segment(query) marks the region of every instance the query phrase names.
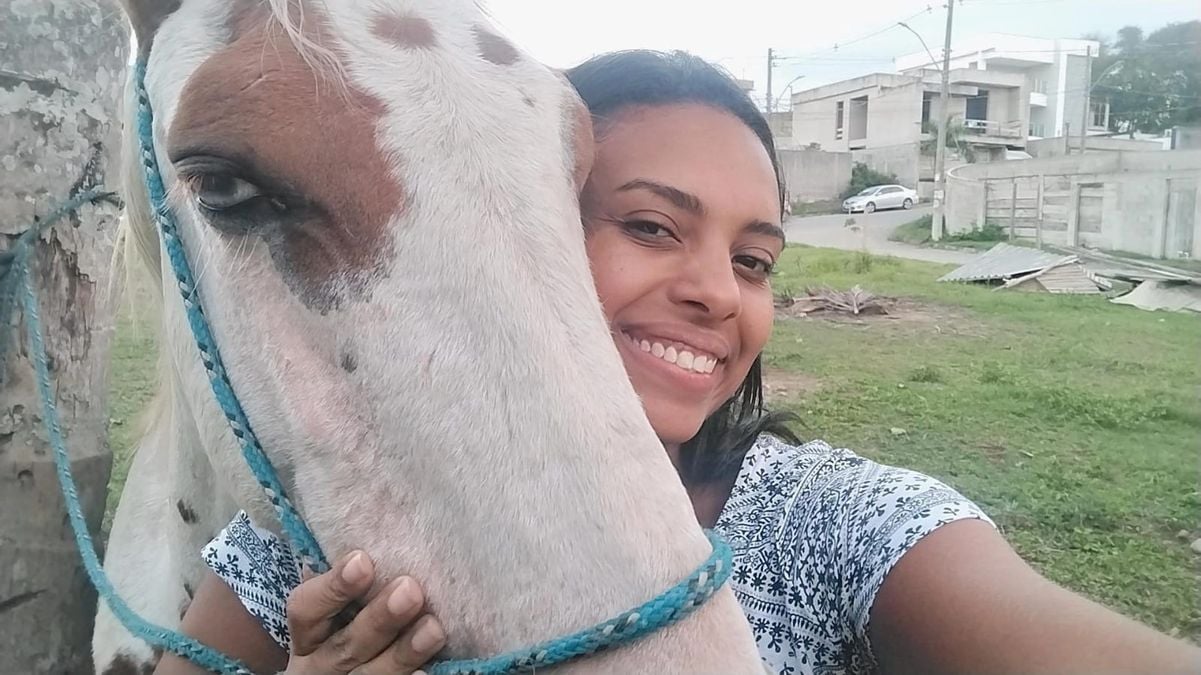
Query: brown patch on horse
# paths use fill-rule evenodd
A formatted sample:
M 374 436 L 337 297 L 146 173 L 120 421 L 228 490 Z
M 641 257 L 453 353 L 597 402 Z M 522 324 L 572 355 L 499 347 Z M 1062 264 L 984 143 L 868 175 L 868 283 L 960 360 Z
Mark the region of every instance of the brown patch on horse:
M 479 54 L 482 58 L 497 65 L 511 65 L 519 59 L 519 52 L 505 39 L 478 26 L 474 26 L 473 31 Z
M 374 16 L 372 20 L 371 31 L 374 36 L 388 43 L 403 49 L 429 49 L 434 47 L 436 43 L 435 33 L 429 21 L 421 17 L 389 13 L 381 13 Z
M 379 100 L 313 68 L 264 11 L 252 9 L 231 17 L 231 42 L 199 67 L 185 85 L 169 135 L 168 154 L 185 176 L 189 161 L 229 168 L 219 169 L 258 185 L 279 209 L 267 218 L 246 218 L 246 233 L 228 236 L 259 236 L 266 242 L 273 262 L 290 289 L 311 309 L 324 312 L 365 291 L 366 284 L 390 256 L 387 224 L 403 205 L 403 189 L 393 178 L 392 167 L 376 145 L 376 127 L 385 107 Z M 309 6 L 304 30 L 330 47 L 326 19 Z
M 181 499 L 178 500 L 176 505 L 180 516 L 184 523 L 189 524 L 194 524 L 198 522 L 198 517 L 195 511 Z

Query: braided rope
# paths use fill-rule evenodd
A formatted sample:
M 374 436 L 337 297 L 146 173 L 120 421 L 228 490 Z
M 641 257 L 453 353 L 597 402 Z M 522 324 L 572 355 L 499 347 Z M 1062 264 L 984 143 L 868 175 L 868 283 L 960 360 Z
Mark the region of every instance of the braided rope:
M 701 606 L 725 583 L 731 572 L 732 552 L 727 542 L 715 532 L 707 530 L 706 535 L 714 548 L 710 557 L 686 579 L 644 604 L 606 621 L 575 633 L 491 658 L 433 663 L 426 669 L 432 675 L 503 675 L 531 672 L 597 653 L 617 645 L 634 641 L 681 620 Z
M 74 537 L 90 581 L 117 619 L 133 634 L 150 644 L 187 659 L 212 672 L 227 675 L 254 675 L 247 667 L 188 637 L 145 620 L 133 611 L 118 595 L 100 562 L 84 516 L 76 485 L 70 469 L 70 460 L 62 434 L 55 398 L 50 379 L 47 354 L 44 342 L 38 300 L 30 269 L 33 245 L 40 231 L 84 204 L 110 197 L 112 193 L 93 190 L 77 196 L 39 223 L 32 226 L 20 236 L 10 253 L 12 266 L 4 276 L 14 275 L 11 282 L 20 285 L 31 356 L 34 366 L 45 426 L 53 453 L 56 471 Z
M 294 507 L 256 436 L 232 387 L 207 321 L 192 271 L 167 201 L 165 188 L 154 150 L 153 131 L 153 113 L 145 86 L 146 62 L 140 58 L 135 65 L 139 147 L 154 220 L 161 234 L 184 305 L 187 318 L 214 395 L 239 443 L 244 459 L 272 504 L 281 523 L 283 533 L 304 564 L 318 573 L 329 570 L 329 565 L 316 539 Z

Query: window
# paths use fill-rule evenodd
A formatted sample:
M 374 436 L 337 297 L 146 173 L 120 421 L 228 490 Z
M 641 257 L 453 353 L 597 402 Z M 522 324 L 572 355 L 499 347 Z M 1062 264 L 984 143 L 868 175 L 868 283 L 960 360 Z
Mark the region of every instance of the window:
M 1090 126 L 1096 128 L 1107 128 L 1109 119 L 1109 105 L 1108 101 L 1090 101 Z
M 844 136 L 844 117 L 845 107 L 844 102 L 836 102 L 835 123 L 835 131 L 834 136 L 835 140 L 841 140 Z
M 934 92 L 924 91 L 923 93 L 921 117 L 922 128 L 924 132 L 930 128 L 930 124 L 933 101 L 934 96 Z
M 968 97 L 966 102 L 965 119 L 972 120 L 988 120 L 988 98 L 989 94 L 987 89 L 979 89 L 977 95 Z
M 1029 127 L 1028 134 L 1035 137 L 1045 137 L 1045 127 L 1044 123 L 1038 122 L 1032 122 Z
M 1047 94 L 1047 85 L 1046 81 L 1040 78 L 1033 78 L 1031 85 L 1031 91 L 1042 94 Z

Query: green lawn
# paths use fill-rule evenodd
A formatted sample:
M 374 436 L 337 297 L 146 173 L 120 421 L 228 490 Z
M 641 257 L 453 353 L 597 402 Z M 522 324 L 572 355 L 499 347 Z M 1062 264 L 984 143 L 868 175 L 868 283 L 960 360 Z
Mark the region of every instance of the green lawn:
M 983 251 L 991 249 L 999 242 L 1008 241 L 1008 235 L 1002 226 L 990 224 L 983 229 L 944 236 L 937 245 L 943 248 L 962 248 Z M 933 246 L 931 239 L 932 215 L 925 215 L 898 226 L 889 237 L 890 240 L 919 246 Z M 1010 243 L 1025 245 L 1022 240 Z
M 1201 613 L 1197 599 L 1199 564 L 1188 543 L 1201 534 L 1198 451 L 1201 446 L 1201 319 L 1194 315 L 1151 313 L 1109 303 L 1100 297 L 1072 297 L 997 291 L 933 281 L 950 267 L 883 258 L 819 249 L 789 248 L 774 283 L 778 291 L 799 291 L 817 282 L 845 288 L 857 283 L 874 292 L 911 301 L 897 319 L 872 319 L 859 322 L 779 318 L 765 361 L 778 378 L 804 372 L 807 384 L 775 403 L 801 415 L 804 434 L 853 448 L 877 460 L 926 472 L 948 482 L 985 507 L 1025 558 L 1052 579 L 1159 628 L 1201 638 Z
M 142 429 L 141 414 L 152 398 L 155 391 L 155 364 L 158 356 L 154 322 L 142 314 L 135 314 L 127 304 L 118 312 L 116 336 L 112 346 L 112 362 L 110 371 L 109 412 L 109 442 L 114 454 L 114 462 L 103 529 L 107 532 L 111 524 L 111 519 L 127 474 L 130 455 Z M 149 305 L 139 304 L 139 311 Z
M 904 299 L 895 317 L 855 320 L 779 317 L 766 357 L 772 402 L 800 414 L 802 436 L 819 437 L 884 462 L 926 472 L 948 482 L 984 506 L 1024 556 L 1054 580 L 1161 629 L 1197 639 L 1201 636 L 1201 611 L 1197 603 L 1199 564 L 1187 543 L 1201 534 L 1198 452 L 1201 442 L 1201 319 L 1193 315 L 1151 313 L 1109 303 L 1099 297 L 1064 297 L 989 290 L 934 282 L 947 267 L 819 249 L 789 247 L 774 283 L 777 290 L 800 293 L 807 284 L 826 284 L 843 289 L 858 284 L 875 293 Z M 135 333 L 124 315 L 114 350 L 111 441 L 119 459 L 126 460 L 136 427 L 136 410 L 149 399 L 155 350 L 148 327 Z M 121 484 L 124 468 L 114 469 L 114 486 Z

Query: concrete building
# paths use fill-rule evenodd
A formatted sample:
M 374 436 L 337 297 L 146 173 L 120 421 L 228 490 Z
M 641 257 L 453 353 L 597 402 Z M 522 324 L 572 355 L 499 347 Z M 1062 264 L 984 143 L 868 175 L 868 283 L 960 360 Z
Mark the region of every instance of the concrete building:
M 919 68 L 907 73 L 876 73 L 795 93 L 792 98 L 792 133 L 795 146 L 804 147 L 816 144 L 823 150 L 853 153 L 854 160 L 896 175 L 899 182 L 921 189 L 920 182 L 932 180 L 932 163 L 921 152 L 922 141 L 932 140 L 935 132 L 930 120 L 936 120 L 940 79 L 939 71 Z M 949 116 L 964 125 L 963 143 L 969 146 L 978 161 L 1003 158 L 1007 149 L 1025 149 L 1029 117 L 1027 78 L 1020 74 L 960 67 L 949 72 Z
M 1086 134 L 1100 134 L 1107 130 L 1109 119 L 1108 102 L 1089 96 L 1088 62 L 1090 52 L 1093 59 L 1098 58 L 1100 45 L 1097 41 L 1074 39 L 1050 39 L 993 33 L 980 35 L 952 44 L 951 67 L 1017 75 L 1024 78 L 1028 102 L 1028 125 L 1025 131 L 1030 138 L 1040 138 L 1079 135 L 1085 106 L 1090 106 Z M 899 73 L 912 73 L 936 67 L 927 52 L 923 51 L 895 58 L 895 65 Z M 1094 81 L 1104 73 L 1093 73 Z

